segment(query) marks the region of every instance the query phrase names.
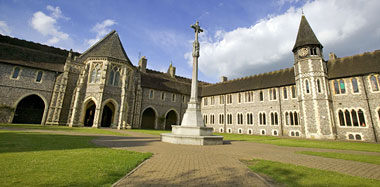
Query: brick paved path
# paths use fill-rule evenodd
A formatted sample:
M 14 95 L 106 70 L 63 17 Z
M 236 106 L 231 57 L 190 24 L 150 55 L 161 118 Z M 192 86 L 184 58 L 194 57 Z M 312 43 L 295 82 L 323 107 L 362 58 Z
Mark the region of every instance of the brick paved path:
M 203 146 L 177 145 L 160 142 L 159 137 L 151 135 L 143 134 L 132 132 L 125 132 L 133 136 L 129 137 L 104 137 L 94 140 L 96 144 L 141 152 L 151 152 L 155 155 L 133 173 L 120 181 L 117 186 L 175 186 L 177 185 L 192 186 L 267 186 L 267 184 L 238 160 L 241 159 L 249 160 L 254 158 L 277 161 L 337 172 L 350 175 L 376 179 L 380 179 L 380 165 L 335 159 L 299 154 L 294 153 L 297 151 L 327 151 L 379 155 L 380 153 L 374 153 L 351 151 L 344 151 L 308 148 L 303 148 L 287 147 L 249 142 L 237 141 L 232 141 L 231 144 L 215 146 Z

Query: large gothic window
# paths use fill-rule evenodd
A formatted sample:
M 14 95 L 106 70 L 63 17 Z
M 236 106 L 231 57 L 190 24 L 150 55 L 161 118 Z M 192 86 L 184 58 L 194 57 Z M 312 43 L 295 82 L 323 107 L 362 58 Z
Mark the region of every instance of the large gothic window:
M 355 127 L 365 127 L 366 125 L 364 114 L 362 110 L 361 109 L 355 110 L 357 109 L 352 109 L 351 112 L 349 110 L 345 110 L 344 112 L 341 110 L 338 111 L 338 115 L 339 121 L 340 126 Z
M 118 86 L 120 81 L 119 82 L 120 78 L 120 67 L 115 65 L 114 66 L 113 65 L 109 74 L 108 84 L 114 86 Z
M 90 83 L 99 83 L 100 81 L 101 73 L 100 68 L 101 70 L 101 64 L 97 63 L 93 64 L 93 65 L 90 75 Z

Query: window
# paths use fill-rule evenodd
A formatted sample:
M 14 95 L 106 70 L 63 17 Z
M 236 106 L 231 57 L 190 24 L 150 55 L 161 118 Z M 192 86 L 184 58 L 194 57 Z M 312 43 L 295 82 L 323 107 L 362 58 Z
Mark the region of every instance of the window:
M 149 98 L 152 99 L 153 99 L 154 95 L 154 92 L 151 88 L 149 91 Z
M 377 80 L 375 75 L 371 75 L 370 78 L 371 85 L 372 89 L 372 91 L 379 91 L 379 84 L 380 80 Z M 377 78 L 380 79 L 380 77 Z
M 354 135 L 353 134 L 349 134 L 349 136 L 348 136 L 350 140 L 354 140 Z
M 211 105 L 215 105 L 215 97 L 213 96 L 211 96 Z
M 259 125 L 266 125 L 266 114 L 264 112 L 260 112 L 259 115 Z
M 43 72 L 42 71 L 38 71 L 36 76 L 36 80 L 35 81 L 39 83 L 40 82 L 42 81 Z
M 215 122 L 215 118 L 214 114 L 211 114 L 210 117 L 210 124 L 214 124 Z
M 277 96 L 276 92 L 276 88 L 273 88 L 269 89 L 270 100 L 276 100 L 276 94 Z
M 243 123 L 243 114 L 242 113 L 238 113 L 237 116 L 237 124 L 242 125 Z
M 287 87 L 283 87 L 283 98 L 286 99 L 288 98 L 287 89 Z
M 186 101 L 186 96 L 182 96 L 182 102 L 185 103 Z
M 174 93 L 172 93 L 172 96 L 171 101 L 174 102 L 176 101 L 176 94 Z
M 335 80 L 333 81 L 334 85 L 335 94 L 340 94 L 339 84 L 337 80 Z
M 364 114 L 362 110 L 361 109 L 355 110 L 357 109 L 352 109 L 350 112 L 348 109 L 344 110 L 340 109 L 338 112 L 338 117 L 340 126 L 345 127 L 343 126 L 352 127 L 366 127 L 366 124 Z
M 289 134 L 291 135 L 289 136 L 295 137 L 299 137 L 300 136 L 300 132 L 299 131 L 291 130 Z
M 90 75 L 90 83 L 98 83 L 100 82 L 101 74 L 101 64 L 99 63 L 95 63 L 92 65 L 92 69 Z
M 247 125 L 253 125 L 253 113 L 247 113 Z
M 231 125 L 232 123 L 232 114 L 227 114 L 227 124 Z
M 358 83 L 356 78 L 352 78 L 351 81 L 352 85 L 353 93 L 359 93 Z
M 208 115 L 203 115 L 203 120 L 206 125 L 208 123 L 207 116 Z
M 346 93 L 345 84 L 344 80 L 342 79 L 338 80 L 335 80 L 333 81 L 334 85 L 335 94 L 344 94 Z
M 342 94 L 345 94 L 345 85 L 344 80 L 341 79 L 340 82 L 340 90 Z
M 240 93 L 238 93 L 238 99 L 237 97 L 238 100 L 239 105 L 242 101 L 242 94 Z
M 266 135 L 266 130 L 264 129 L 261 130 L 261 135 Z
M 206 96 L 204 99 L 203 97 L 203 102 L 204 106 L 207 106 L 208 104 L 208 98 Z
M 239 135 L 240 134 L 244 133 L 243 132 L 243 131 L 240 127 L 238 130 Z
M 161 93 L 161 100 L 165 100 L 165 92 L 163 90 Z
M 290 111 L 288 112 L 289 111 L 285 112 L 285 124 L 288 125 L 297 125 L 295 126 L 299 125 L 298 112 L 294 111 Z
M 228 128 L 227 131 L 227 133 L 232 133 L 232 129 L 230 128 Z
M 20 69 L 21 71 L 20 67 L 15 67 L 12 74 L 12 79 L 16 79 L 19 77 Z
M 271 112 L 270 115 L 271 121 L 271 125 L 278 125 L 278 116 L 277 112 Z
M 263 91 L 260 91 L 260 101 L 263 101 L 264 100 Z
M 248 129 L 247 134 L 252 134 L 252 129 Z
M 348 134 L 347 138 L 350 140 L 360 140 L 361 142 L 362 138 L 362 135 L 360 134 Z
M 219 132 L 222 133 L 224 132 L 224 130 L 221 126 L 221 128 L 219 128 Z
M 292 87 L 291 85 L 292 97 L 292 98 L 296 98 L 297 96 L 296 91 L 296 87 L 294 84 Z
M 113 86 L 117 86 L 119 85 L 120 73 L 120 67 L 114 65 L 113 67 L 112 65 L 112 68 L 109 74 L 109 79 L 108 84 Z
M 220 125 L 224 124 L 224 114 L 219 114 L 219 123 Z
M 219 104 L 223 105 L 225 102 L 225 96 L 224 95 L 220 95 L 219 98 Z
M 249 92 L 245 92 L 245 102 L 253 102 L 253 91 L 247 91 Z
M 232 94 L 228 94 L 227 97 L 227 104 L 232 104 Z
M 318 93 L 321 93 L 322 92 L 321 87 L 320 79 L 317 79 L 317 83 L 316 81 L 317 85 L 317 89 Z
M 310 93 L 309 82 L 306 78 L 305 83 L 305 85 L 306 93 Z
M 311 48 L 310 54 L 313 55 L 317 55 L 317 48 L 313 47 L 315 48 Z
M 277 130 L 273 130 L 272 133 L 273 134 L 271 135 L 278 136 L 278 131 Z

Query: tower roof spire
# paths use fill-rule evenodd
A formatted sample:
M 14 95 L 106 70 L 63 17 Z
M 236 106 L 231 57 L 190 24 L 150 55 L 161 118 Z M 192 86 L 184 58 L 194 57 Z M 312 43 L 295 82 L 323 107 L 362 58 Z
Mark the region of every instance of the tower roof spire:
M 300 23 L 296 41 L 292 51 L 294 52 L 297 48 L 306 45 L 318 45 L 322 48 L 323 48 L 322 44 L 319 42 L 317 38 L 307 20 L 304 14 L 302 14 L 302 17 Z

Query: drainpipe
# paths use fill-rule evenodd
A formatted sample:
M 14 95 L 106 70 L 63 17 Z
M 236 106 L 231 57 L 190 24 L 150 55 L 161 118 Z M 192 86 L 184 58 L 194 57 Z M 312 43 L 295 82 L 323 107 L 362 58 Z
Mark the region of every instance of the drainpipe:
M 281 132 L 281 136 L 283 136 L 283 126 L 282 117 L 282 113 L 281 98 L 282 98 L 281 95 L 281 87 L 279 87 L 279 92 L 278 90 L 279 95 L 278 93 L 279 97 L 279 112 L 280 124 Z

